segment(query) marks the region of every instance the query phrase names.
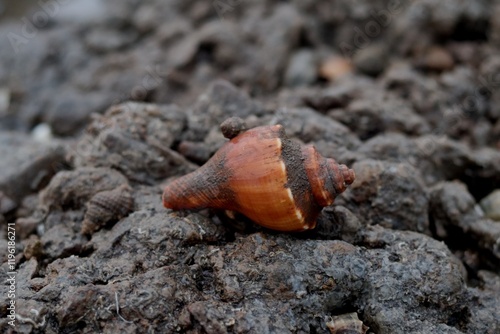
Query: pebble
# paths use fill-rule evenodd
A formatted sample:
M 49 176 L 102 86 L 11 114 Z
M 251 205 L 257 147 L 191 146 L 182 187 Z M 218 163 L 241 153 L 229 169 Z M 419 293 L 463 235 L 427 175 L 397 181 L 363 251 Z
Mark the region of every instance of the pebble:
M 352 72 L 353 68 L 352 63 L 346 58 L 337 56 L 333 56 L 328 58 L 322 62 L 319 68 L 319 76 L 331 82 L 335 81 L 341 77 Z
M 285 85 L 291 87 L 295 87 L 306 86 L 312 84 L 316 79 L 316 63 L 315 54 L 310 50 L 306 49 L 302 49 L 295 53 L 291 58 L 287 69 L 285 75 Z
M 480 205 L 483 210 L 486 217 L 496 221 L 500 221 L 500 189 L 496 189 L 480 201 Z
M 43 143 L 47 143 L 51 141 L 53 138 L 52 130 L 50 125 L 46 123 L 40 123 L 33 128 L 31 132 L 31 136 L 35 141 Z
M 10 103 L 10 90 L 7 88 L 0 88 L 0 116 L 6 115 L 8 111 Z
M 354 57 L 353 61 L 356 69 L 360 72 L 367 75 L 372 76 L 377 76 L 384 71 L 388 63 L 388 55 L 387 50 L 385 45 L 379 44 L 373 44 L 363 49 L 359 50 Z
M 429 49 L 424 57 L 422 65 L 425 69 L 436 71 L 446 71 L 452 69 L 454 65 L 454 61 L 452 57 L 449 52 L 445 49 L 441 47 L 433 47 Z

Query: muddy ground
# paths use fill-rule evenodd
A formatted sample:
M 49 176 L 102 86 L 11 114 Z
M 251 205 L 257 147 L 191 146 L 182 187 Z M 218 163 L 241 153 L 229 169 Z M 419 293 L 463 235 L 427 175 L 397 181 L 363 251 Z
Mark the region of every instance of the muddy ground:
M 500 333 L 500 0 L 346 1 L 132 1 L 73 1 L 53 0 L 34 4 L 28 11 L 16 12 L 1 0 L 0 11 L 7 13 L 0 22 L 0 217 L 1 277 L 0 332 L 15 333 L 335 333 L 344 315 L 358 332 L 380 333 Z M 162 208 L 161 195 L 164 184 L 201 166 L 225 142 L 218 125 L 229 116 L 243 117 L 248 126 L 282 124 L 291 139 L 316 146 L 323 156 L 332 157 L 356 170 L 356 182 L 320 215 L 317 229 L 304 233 L 276 233 L 245 222 L 232 223 L 211 211 L 175 212 Z M 15 328 L 9 324 L 9 273 L 15 270 Z M 15 227 L 16 243 L 12 269 L 8 262 L 8 225 Z

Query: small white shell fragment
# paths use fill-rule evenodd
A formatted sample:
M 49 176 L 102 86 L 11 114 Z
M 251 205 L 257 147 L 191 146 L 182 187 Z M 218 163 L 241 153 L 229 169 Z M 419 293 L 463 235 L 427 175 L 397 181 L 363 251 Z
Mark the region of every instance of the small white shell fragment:
M 53 135 L 52 130 L 49 124 L 45 123 L 40 123 L 33 128 L 31 132 L 31 137 L 38 142 L 46 143 L 49 142 L 53 139 Z

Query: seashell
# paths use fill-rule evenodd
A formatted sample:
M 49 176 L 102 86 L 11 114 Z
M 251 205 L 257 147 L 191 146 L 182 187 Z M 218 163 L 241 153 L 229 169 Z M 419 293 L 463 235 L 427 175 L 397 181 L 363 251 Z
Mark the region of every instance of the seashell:
M 243 120 L 231 118 L 221 125 L 222 133 L 231 140 L 224 144 L 207 163 L 195 171 L 176 180 L 167 185 L 163 194 L 163 206 L 176 210 L 209 208 L 235 211 L 242 214 L 258 224 L 267 228 L 282 231 L 304 231 L 315 227 L 317 218 L 322 208 L 332 204 L 336 196 L 343 192 L 355 179 L 354 171 L 343 165 L 336 164 L 335 160 L 322 157 L 312 145 L 302 146 L 286 137 L 285 131 L 281 125 L 263 126 L 244 131 Z
M 363 324 L 363 323 L 358 317 L 357 313 L 353 312 L 355 313 L 350 313 L 331 317 L 326 323 L 327 328 L 329 329 L 332 334 L 365 334 L 368 330 L 370 328 Z
M 112 190 L 106 191 L 102 191 L 94 195 L 87 204 L 87 208 L 82 225 L 81 233 L 85 234 L 92 234 L 111 221 L 116 221 L 124 217 L 133 210 L 134 202 L 128 185 L 122 185 Z

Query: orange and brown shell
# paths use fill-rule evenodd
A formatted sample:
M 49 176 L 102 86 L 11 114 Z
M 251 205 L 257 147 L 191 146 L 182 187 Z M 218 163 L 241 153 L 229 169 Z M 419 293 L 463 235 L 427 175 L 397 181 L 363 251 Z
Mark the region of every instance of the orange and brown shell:
M 221 125 L 223 134 L 231 140 L 223 145 L 210 160 L 197 170 L 174 181 L 166 186 L 163 195 L 163 206 L 175 210 L 209 208 L 235 211 L 244 215 L 260 225 L 270 229 L 282 231 L 304 231 L 315 227 L 317 218 L 322 208 L 332 204 L 336 196 L 343 192 L 354 180 L 355 175 L 353 170 L 338 164 L 332 159 L 326 159 L 319 154 L 313 146 L 302 146 L 286 137 L 285 131 L 281 125 L 263 126 L 241 132 L 243 125 L 241 120 L 230 119 Z

